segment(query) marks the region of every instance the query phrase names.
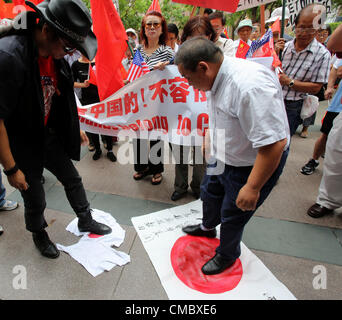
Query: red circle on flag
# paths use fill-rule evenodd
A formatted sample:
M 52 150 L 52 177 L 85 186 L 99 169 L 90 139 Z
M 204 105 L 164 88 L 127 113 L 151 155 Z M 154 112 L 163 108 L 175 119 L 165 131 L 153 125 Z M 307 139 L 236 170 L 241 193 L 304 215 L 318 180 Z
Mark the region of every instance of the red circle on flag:
M 240 259 L 237 259 L 234 265 L 217 275 L 205 275 L 201 270 L 202 266 L 216 254 L 215 250 L 219 243 L 219 239 L 215 238 L 196 237 L 187 235 L 180 238 L 176 241 L 171 251 L 171 264 L 177 276 L 184 284 L 193 289 L 208 294 L 217 294 L 229 291 L 235 288 L 241 280 L 243 272 L 242 265 Z

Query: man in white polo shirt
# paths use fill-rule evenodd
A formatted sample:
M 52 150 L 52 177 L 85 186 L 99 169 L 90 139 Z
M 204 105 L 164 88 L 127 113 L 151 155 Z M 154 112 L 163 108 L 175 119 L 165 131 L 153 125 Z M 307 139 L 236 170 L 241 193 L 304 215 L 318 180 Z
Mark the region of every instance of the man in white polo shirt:
M 232 266 L 241 253 L 240 244 L 244 227 L 255 211 L 267 197 L 281 174 L 287 158 L 290 137 L 288 123 L 280 84 L 275 74 L 263 66 L 253 62 L 224 56 L 221 50 L 208 40 L 201 38 L 194 38 L 185 42 L 180 48 L 176 56 L 175 60 L 180 72 L 194 88 L 210 92 L 210 99 L 208 103 L 212 146 L 212 153 L 218 164 L 211 172 L 207 171 L 201 186 L 201 198 L 203 202 L 203 219 L 202 224 L 182 228 L 184 232 L 190 235 L 199 236 L 216 237 L 215 227 L 221 224 L 220 231 L 220 244 L 216 251 L 216 255 L 202 267 L 202 272 L 208 275 L 217 274 Z

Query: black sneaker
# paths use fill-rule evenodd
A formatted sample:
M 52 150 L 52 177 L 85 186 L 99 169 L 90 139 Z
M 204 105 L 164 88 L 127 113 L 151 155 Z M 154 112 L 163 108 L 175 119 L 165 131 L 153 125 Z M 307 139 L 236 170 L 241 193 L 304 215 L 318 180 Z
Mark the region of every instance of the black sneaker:
M 113 152 L 112 151 L 108 151 L 107 153 L 107 157 L 110 161 L 115 162 L 117 161 L 117 159 Z
M 306 165 L 301 168 L 301 173 L 305 175 L 310 175 L 314 172 L 316 168 L 319 164 L 318 160 L 317 162 L 313 159 L 311 159 Z

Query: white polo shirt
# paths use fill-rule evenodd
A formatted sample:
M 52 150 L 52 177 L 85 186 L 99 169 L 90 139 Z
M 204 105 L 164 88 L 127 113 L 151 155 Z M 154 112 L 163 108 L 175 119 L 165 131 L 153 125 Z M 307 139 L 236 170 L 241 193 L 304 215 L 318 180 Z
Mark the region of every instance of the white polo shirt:
M 257 63 L 242 59 L 225 57 L 210 92 L 208 103 L 211 135 L 212 154 L 219 160 L 229 165 L 240 167 L 241 166 L 253 166 L 259 148 L 287 138 L 287 148 L 290 142 L 290 136 L 287 116 L 283 100 L 282 89 L 278 79 L 274 72 Z

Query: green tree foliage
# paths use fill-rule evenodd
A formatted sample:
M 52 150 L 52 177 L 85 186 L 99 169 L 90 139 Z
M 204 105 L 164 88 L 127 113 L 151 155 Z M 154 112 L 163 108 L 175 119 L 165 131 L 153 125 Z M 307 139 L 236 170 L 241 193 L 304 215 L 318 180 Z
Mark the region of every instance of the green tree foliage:
M 86 5 L 88 8 L 89 10 L 90 8 L 90 0 L 82 0 Z
M 139 30 L 141 25 L 141 21 L 144 15 L 150 6 L 153 1 L 139 0 L 119 0 L 119 4 L 120 16 L 125 27 L 126 28 L 133 28 Z M 192 6 L 183 5 L 181 4 L 175 3 L 170 0 L 160 0 L 161 10 L 168 24 L 169 23 L 174 23 L 180 28 L 182 28 L 188 19 L 192 8 Z

